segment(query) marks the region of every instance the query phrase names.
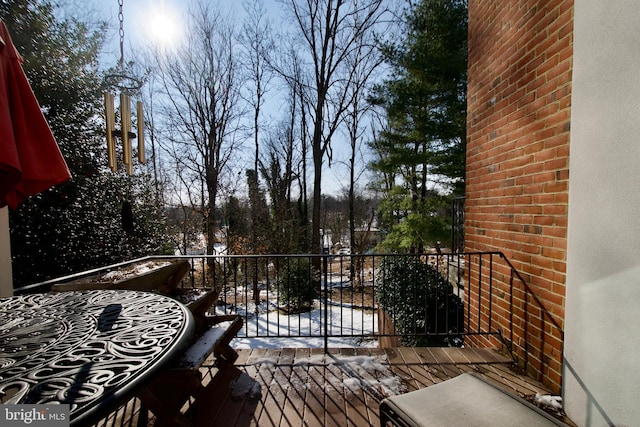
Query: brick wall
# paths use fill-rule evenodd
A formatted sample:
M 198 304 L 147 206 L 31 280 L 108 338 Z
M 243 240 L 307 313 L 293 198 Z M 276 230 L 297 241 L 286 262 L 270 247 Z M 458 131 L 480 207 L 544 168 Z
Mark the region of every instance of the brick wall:
M 469 0 L 469 53 L 465 243 L 467 251 L 502 251 L 524 278 L 535 296 L 541 300 L 545 310 L 562 326 L 564 313 L 569 173 L 569 143 L 573 41 L 573 0 Z M 562 334 L 540 341 L 539 334 L 531 333 L 530 328 L 540 328 L 540 322 L 529 313 L 518 313 L 515 325 L 516 335 L 513 341 L 523 348 L 538 346 L 543 351 L 528 362 L 527 368 L 542 374 L 545 382 L 558 390 L 561 383 Z M 515 307 L 523 308 L 525 296 L 519 292 L 516 296 Z M 500 285 L 505 293 L 509 291 L 509 279 Z M 503 277 L 510 277 L 507 267 L 502 269 Z M 520 351 L 519 358 L 532 357 Z

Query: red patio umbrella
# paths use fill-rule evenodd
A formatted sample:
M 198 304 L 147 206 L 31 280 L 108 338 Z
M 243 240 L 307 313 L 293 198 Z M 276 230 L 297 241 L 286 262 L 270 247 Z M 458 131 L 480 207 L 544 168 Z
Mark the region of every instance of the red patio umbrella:
M 15 210 L 19 204 L 30 195 L 36 194 L 71 178 L 69 171 L 21 66 L 22 60 L 11 40 L 10 36 L 4 22 L 0 21 L 0 207 L 8 206 Z

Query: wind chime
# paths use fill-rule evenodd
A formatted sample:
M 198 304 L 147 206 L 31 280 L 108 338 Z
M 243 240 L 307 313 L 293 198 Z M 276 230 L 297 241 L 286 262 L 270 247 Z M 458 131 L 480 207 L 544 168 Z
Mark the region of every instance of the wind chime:
M 127 75 L 124 71 L 124 33 L 123 0 L 118 0 L 119 8 L 120 59 L 118 66 L 119 73 L 108 76 L 109 80 L 115 82 L 111 85 L 121 90 L 119 95 L 120 105 L 120 129 L 116 129 L 115 95 L 109 91 L 104 93 L 104 99 L 108 164 L 112 171 L 117 171 L 116 138 L 120 138 L 122 142 L 123 163 L 128 175 L 132 176 L 133 160 L 133 145 L 132 140 L 137 138 L 137 155 L 139 163 L 145 163 L 143 105 L 141 101 L 136 101 L 137 127 L 137 134 L 132 132 L 131 117 L 131 102 L 129 91 L 138 89 L 143 85 L 135 78 Z

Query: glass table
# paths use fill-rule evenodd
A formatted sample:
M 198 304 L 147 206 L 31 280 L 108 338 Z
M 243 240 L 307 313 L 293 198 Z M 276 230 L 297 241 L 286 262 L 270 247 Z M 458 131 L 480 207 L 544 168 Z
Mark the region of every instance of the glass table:
M 129 398 L 169 361 L 181 353 L 188 344 L 193 334 L 194 322 L 188 309 L 172 298 L 147 292 L 119 290 L 91 290 L 82 291 L 26 295 L 0 299 L 0 401 L 6 404 L 48 404 L 55 403 L 70 404 L 71 425 L 84 425 L 95 422 Z

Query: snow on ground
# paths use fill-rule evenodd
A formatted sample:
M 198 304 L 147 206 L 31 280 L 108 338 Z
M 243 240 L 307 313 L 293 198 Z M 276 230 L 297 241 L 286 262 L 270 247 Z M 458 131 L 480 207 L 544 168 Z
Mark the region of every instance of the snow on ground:
M 380 399 L 401 394 L 407 391 L 400 378 L 393 374 L 389 368 L 386 355 L 362 356 L 350 356 L 327 354 L 320 354 L 302 358 L 296 357 L 293 368 L 300 367 L 327 366 L 330 373 L 322 377 L 314 376 L 295 375 L 291 376 L 289 386 L 297 390 L 309 389 L 320 386 L 325 390 L 333 389 L 338 390 L 344 388 L 353 393 L 357 393 L 361 390 L 373 395 Z M 241 376 L 230 385 L 233 397 L 246 396 L 250 398 L 258 398 L 261 392 L 259 384 L 247 376 Z M 257 365 L 271 365 L 276 366 L 278 362 L 277 357 L 270 357 L 266 356 L 252 362 Z
M 165 261 L 149 261 L 142 263 L 134 264 L 130 266 L 123 268 L 118 269 L 108 272 L 101 277 L 101 280 L 108 281 L 112 281 L 121 280 L 125 278 L 141 275 L 155 269 L 162 267 L 167 266 L 171 264 L 171 262 Z
M 562 396 L 545 395 L 541 395 L 537 392 L 533 401 L 535 405 L 546 411 L 561 417 L 563 415 Z
M 292 315 L 288 315 L 279 311 L 273 303 L 268 304 L 264 303 L 256 309 L 255 305 L 249 306 L 249 310 L 237 306 L 235 312 L 242 315 L 245 323 L 238 335 L 232 342 L 232 346 L 237 349 L 258 348 L 311 348 L 324 346 L 323 327 L 326 315 L 328 323 L 328 333 L 335 336 L 328 338 L 328 347 L 377 347 L 377 340 L 362 335 L 372 335 L 377 328 L 377 316 L 373 311 L 362 310 L 348 306 L 329 305 L 326 313 L 323 307 L 318 307 L 309 312 Z M 346 335 L 360 335 L 355 337 Z
M 383 395 L 387 397 L 400 394 L 406 392 L 406 388 L 402 385 L 401 379 L 393 374 L 388 367 L 386 355 L 366 356 L 340 356 L 326 355 L 327 362 L 332 358 L 343 371 L 343 378 L 345 373 L 351 377 L 344 380 L 336 379 L 341 383 L 348 382 L 346 386 L 352 391 L 356 391 L 359 389 L 365 389 L 370 391 L 377 390 L 381 390 Z
M 277 294 L 269 284 L 259 282 L 257 289 L 261 303 L 257 306 L 252 303 L 254 288 L 241 286 L 226 291 L 230 301 L 238 301 L 244 298 L 243 302 L 216 308 L 220 314 L 234 313 L 243 316 L 244 323 L 243 328 L 230 344 L 237 349 L 264 348 L 323 348 L 325 344 L 323 325 L 327 324 L 329 338 L 327 344 L 328 348 L 340 348 L 377 347 L 378 341 L 369 337 L 376 334 L 378 321 L 376 311 L 347 304 L 329 302 L 327 309 L 317 301 L 314 309 L 309 312 L 289 315 L 279 310 Z M 333 375 L 326 375 L 321 378 L 310 374 L 308 378 L 291 376 L 289 386 L 299 390 L 320 386 L 325 388 L 346 389 L 355 393 L 362 390 L 382 398 L 401 394 L 407 391 L 400 378 L 390 371 L 386 355 L 362 356 L 350 356 L 330 354 L 321 354 L 304 358 L 296 357 L 294 366 L 308 365 L 326 366 Z M 246 396 L 257 399 L 261 393 L 260 384 L 245 374 L 230 383 L 233 397 Z M 322 290 L 332 290 L 343 287 L 350 287 L 350 278 L 341 271 L 327 273 L 322 285 Z M 451 263 L 449 274 L 454 285 L 464 285 L 464 279 L 458 275 L 458 269 L 464 270 L 464 258 Z M 251 362 L 257 365 L 277 366 L 278 358 L 265 356 Z M 373 268 L 364 271 L 364 283 L 372 286 Z M 464 300 L 463 286 L 457 287 L 456 292 Z
M 325 309 L 318 307 L 309 312 L 293 315 L 287 315 L 277 310 L 274 303 L 262 303 L 259 307 L 249 305 L 249 311 L 242 307 L 235 307 L 235 311 L 244 317 L 246 324 L 231 344 L 235 349 L 264 348 L 321 348 L 325 345 L 322 335 L 325 316 Z M 321 387 L 345 388 L 352 392 L 364 391 L 382 398 L 407 392 L 400 379 L 389 370 L 386 355 L 362 356 L 351 356 L 327 354 L 320 354 L 302 358 L 296 357 L 294 366 L 332 366 L 332 372 L 340 371 L 341 375 L 326 376 L 322 379 L 315 377 L 302 381 L 297 377 L 292 379 L 291 387 L 298 389 L 308 389 L 322 381 Z M 329 305 L 326 313 L 330 334 L 337 335 L 373 334 L 377 327 L 377 316 L 373 311 L 359 309 L 349 306 Z M 333 348 L 377 347 L 377 340 L 362 336 L 356 337 L 337 336 L 328 339 L 328 347 Z M 247 377 L 241 376 L 230 385 L 233 396 L 248 396 L 255 399 L 261 393 L 259 384 Z M 258 364 L 277 365 L 277 358 L 265 356 L 254 362 Z M 269 338 L 256 338 L 256 336 L 273 335 Z M 314 337 L 302 337 L 298 335 L 309 335 Z
M 261 304 L 257 305 L 250 303 L 216 308 L 220 311 L 233 312 L 242 316 L 244 321 L 243 328 L 230 344 L 237 349 L 262 348 L 323 348 L 325 344 L 324 334 L 325 328 L 329 336 L 327 344 L 329 348 L 338 348 L 377 347 L 378 341 L 369 337 L 376 333 L 378 321 L 376 311 L 363 309 L 349 304 L 329 303 L 326 308 L 317 301 L 314 308 L 308 312 L 288 315 L 277 309 L 277 298 L 263 286 L 260 294 Z M 401 379 L 391 372 L 386 355 L 360 356 L 351 356 L 328 354 L 320 354 L 304 358 L 296 357 L 294 366 L 327 366 L 332 375 L 326 375 L 320 378 L 314 375 L 306 377 L 292 376 L 289 386 L 297 390 L 308 389 L 319 386 L 328 389 L 333 388 L 339 390 L 343 388 L 353 393 L 363 390 L 381 399 L 406 392 Z M 247 376 L 241 376 L 230 385 L 233 396 L 259 397 L 261 392 L 259 384 Z M 345 278 L 339 275 L 331 276 L 325 285 L 329 288 L 347 286 Z M 278 358 L 265 356 L 253 363 L 277 366 Z M 245 289 L 235 289 L 237 294 L 242 295 Z

